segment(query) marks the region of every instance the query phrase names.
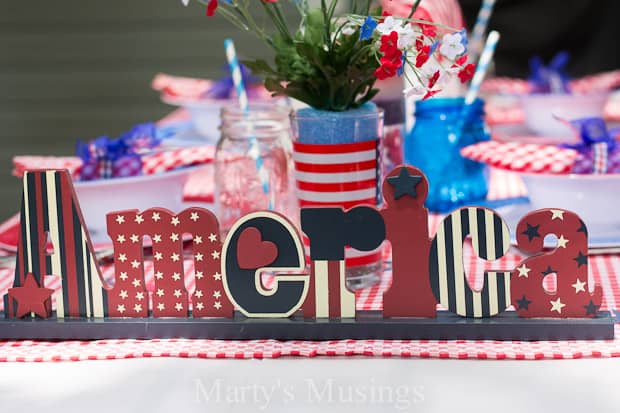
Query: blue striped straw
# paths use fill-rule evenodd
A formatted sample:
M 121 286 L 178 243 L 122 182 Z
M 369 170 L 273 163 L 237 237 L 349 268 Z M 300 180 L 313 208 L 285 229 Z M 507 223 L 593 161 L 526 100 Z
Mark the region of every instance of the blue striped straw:
M 463 130 L 473 103 L 476 99 L 494 53 L 498 41 L 500 37 L 499 33 L 496 31 L 491 31 L 488 36 L 486 42 L 471 83 L 464 100 L 464 104 L 461 110 L 459 122 L 457 128 L 457 137 L 461 134 Z
M 226 55 L 229 66 L 238 98 L 239 103 L 242 110 L 247 113 L 249 110 L 249 102 L 240 67 L 236 53 L 234 43 L 231 39 L 227 38 L 224 42 Z
M 499 33 L 496 31 L 491 31 L 488 36 L 470 86 L 465 97 L 465 108 L 472 104 L 478 95 L 482 82 L 488 70 L 488 68 L 493 56 L 500 37 Z
M 224 42 L 226 56 L 233 81 L 238 98 L 239 105 L 245 114 L 249 113 L 249 104 L 248 97 L 242 76 L 240 67 L 236 53 L 234 43 L 231 39 L 227 38 Z M 255 161 L 259 179 L 262 185 L 264 194 L 269 194 L 269 177 L 262 158 L 260 154 L 260 150 L 256 137 L 251 135 L 250 140 L 251 148 L 249 154 Z M 269 200 L 269 210 L 273 209 L 273 199 Z
M 471 54 L 478 55 L 482 46 L 482 41 L 483 37 L 488 25 L 489 20 L 493 10 L 496 0 L 484 0 L 478 14 L 472 33 L 470 41 L 471 47 Z

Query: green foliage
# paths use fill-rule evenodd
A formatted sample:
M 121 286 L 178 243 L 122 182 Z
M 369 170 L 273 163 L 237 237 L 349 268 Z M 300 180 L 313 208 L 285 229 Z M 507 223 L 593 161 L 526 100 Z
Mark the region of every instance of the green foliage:
M 237 2 L 227 7 L 224 2 L 219 5 L 227 19 L 233 13 L 248 27 L 271 46 L 275 55 L 272 65 L 263 59 L 242 62 L 255 74 L 264 78 L 265 87 L 275 95 L 285 95 L 303 102 L 317 109 L 339 111 L 355 108 L 370 100 L 379 91 L 373 88 L 376 79 L 374 73 L 379 64 L 376 54 L 375 39 L 359 41 L 359 25 L 348 26 L 348 20 L 339 21 L 333 17 L 337 0 L 331 2 L 321 1 L 321 7 L 301 11 L 302 22 L 294 34 L 290 34 L 280 11 L 280 3 L 262 3 L 267 15 L 274 23 L 275 33 L 269 35 L 255 24 L 248 11 L 243 9 L 243 2 Z M 355 32 L 345 35 L 341 32 L 346 27 L 355 28 Z

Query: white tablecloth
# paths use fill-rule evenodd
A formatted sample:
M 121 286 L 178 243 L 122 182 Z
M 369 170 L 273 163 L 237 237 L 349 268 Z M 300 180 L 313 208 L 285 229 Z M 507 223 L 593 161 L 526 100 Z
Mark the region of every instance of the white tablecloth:
M 107 412 L 232 412 L 255 411 L 284 412 L 323 411 L 387 412 L 392 411 L 425 412 L 513 412 L 618 412 L 620 407 L 620 394 L 614 386 L 620 381 L 620 359 L 601 359 L 518 361 L 332 358 L 257 360 L 205 360 L 170 358 L 161 358 L 67 363 L 5 363 L 0 366 L 0 404 L 4 412 Z

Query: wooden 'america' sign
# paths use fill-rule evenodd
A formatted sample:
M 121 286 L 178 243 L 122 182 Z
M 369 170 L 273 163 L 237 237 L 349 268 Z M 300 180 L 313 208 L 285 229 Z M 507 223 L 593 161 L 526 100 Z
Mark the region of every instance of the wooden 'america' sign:
M 216 216 L 204 208 L 189 208 L 177 214 L 161 208 L 109 212 L 107 216 L 108 234 L 114 245 L 115 280 L 103 281 L 69 175 L 65 170 L 28 171 L 24 176 L 20 239 L 13 285 L 4 296 L 4 317 L 0 319 L 0 338 L 44 339 L 83 338 L 160 338 L 169 337 L 247 339 L 257 338 L 298 339 L 384 338 L 389 339 L 606 339 L 614 337 L 613 320 L 608 312 L 599 311 L 602 300 L 601 288 L 588 283 L 587 234 L 586 224 L 574 213 L 561 209 L 543 209 L 527 214 L 517 226 L 517 247 L 530 254 L 516 268 L 485 272 L 482 289 L 474 290 L 468 281 L 463 261 L 463 245 L 469 241 L 478 258 L 491 261 L 504 257 L 510 246 L 510 231 L 498 212 L 482 207 L 464 207 L 446 216 L 433 237 L 429 236 L 425 203 L 429 182 L 420 170 L 403 164 L 389 173 L 382 185 L 385 207 L 357 206 L 347 210 L 329 207 L 301 208 L 301 230 L 310 241 L 310 263 L 306 261 L 301 233 L 287 218 L 275 212 L 257 211 L 240 218 L 222 240 Z M 386 241 L 392 246 L 392 283 L 383 294 L 383 311 L 357 311 L 355 293 L 346 286 L 345 248 L 373 252 Z M 150 238 L 155 283 L 147 288 L 144 271 L 144 238 Z M 188 291 L 185 284 L 184 253 L 188 248 L 194 261 L 195 289 Z M 62 279 L 59 292 L 46 287 L 45 280 L 51 274 Z M 554 250 L 543 250 L 543 240 L 549 233 L 558 237 Z M 547 291 L 542 284 L 546 276 L 557 276 L 556 291 Z M 268 288 L 262 280 L 266 272 L 274 278 Z M 56 309 L 51 308 L 52 294 L 56 294 Z

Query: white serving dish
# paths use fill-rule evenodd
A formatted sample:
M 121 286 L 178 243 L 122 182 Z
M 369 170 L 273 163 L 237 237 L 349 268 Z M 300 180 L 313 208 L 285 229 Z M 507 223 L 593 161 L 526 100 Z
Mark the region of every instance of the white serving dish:
M 620 174 L 574 174 L 564 175 L 542 174 L 533 174 L 523 173 L 521 176 L 526 186 L 532 209 L 549 208 L 560 208 L 576 212 L 588 226 L 604 227 L 608 230 L 614 232 L 620 232 L 620 212 L 617 207 L 620 203 Z
M 93 243 L 106 243 L 111 241 L 107 235 L 106 224 L 106 215 L 111 212 L 122 210 L 145 210 L 152 207 L 163 207 L 175 212 L 180 212 L 183 208 L 183 192 L 185 184 L 191 173 L 205 165 L 199 165 L 163 173 L 133 177 L 80 182 L 75 182 L 74 186 L 78 197 L 85 222 Z
M 562 138 L 567 142 L 576 141 L 577 137 L 570 127 L 554 118 L 554 114 L 568 120 L 591 117 L 603 117 L 605 106 L 609 97 L 609 92 L 599 92 L 590 94 L 528 94 L 520 97 L 525 116 L 525 122 L 529 130 L 541 136 L 556 138 Z

